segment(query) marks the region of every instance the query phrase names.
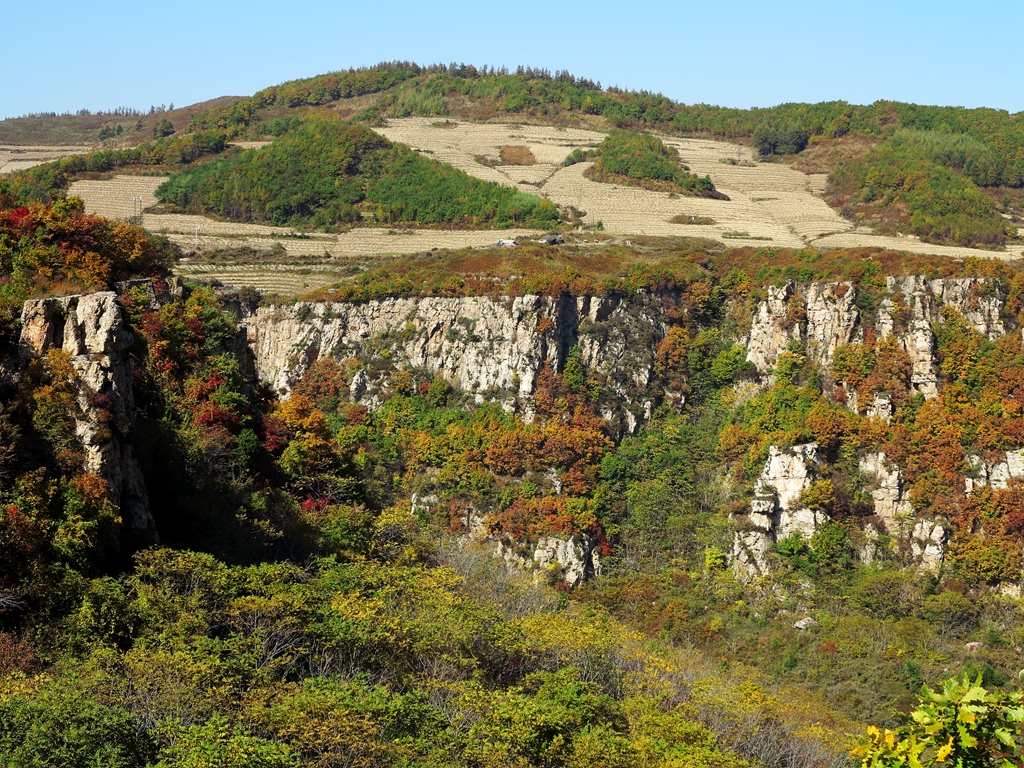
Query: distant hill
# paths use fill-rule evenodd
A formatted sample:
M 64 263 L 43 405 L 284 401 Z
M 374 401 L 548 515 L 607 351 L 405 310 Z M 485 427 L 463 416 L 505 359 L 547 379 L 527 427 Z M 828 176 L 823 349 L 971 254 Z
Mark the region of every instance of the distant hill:
M 372 124 L 395 116 L 444 116 L 479 121 L 521 121 L 605 129 L 624 128 L 677 135 L 707 135 L 753 144 L 764 159 L 797 159 L 810 147 L 817 170 L 833 174 L 829 202 L 851 217 L 889 233 L 908 232 L 931 242 L 997 248 L 1017 235 L 1009 219 L 1024 211 L 1024 118 L 1000 110 L 926 106 L 883 101 L 860 107 L 839 101 L 744 110 L 704 105 L 683 105 L 659 94 L 608 88 L 568 73 L 521 68 L 514 72 L 462 65 L 423 67 L 403 61 L 287 82 L 228 105 L 195 114 L 191 130 L 224 130 L 233 136 L 256 137 L 274 133 L 288 115 L 318 107 L 338 110 Z M 972 146 L 969 154 L 955 141 L 944 143 L 941 137 L 962 137 Z M 924 132 L 931 140 L 907 141 L 903 131 Z M 358 99 L 362 109 L 356 113 L 351 103 Z
M 684 105 L 657 93 L 604 88 L 599 83 L 563 72 L 524 68 L 513 71 L 461 65 L 422 66 L 407 62 L 393 62 L 285 82 L 244 98 L 224 98 L 144 118 L 143 125 L 106 142 L 119 146 L 154 139 L 154 131 L 223 133 L 229 139 L 269 139 L 288 131 L 294 117 L 315 109 L 374 126 L 399 116 L 450 117 L 471 121 L 529 122 L 607 130 L 618 128 L 680 136 L 710 136 L 748 144 L 766 161 L 780 161 L 830 175 L 825 199 L 846 216 L 886 234 L 913 234 L 930 243 L 1000 249 L 1017 237 L 1015 223 L 1024 213 L 1024 118 L 1001 110 L 927 106 L 881 101 L 861 107 L 839 101 L 743 110 L 706 105 Z M 50 143 L 95 140 L 105 124 L 94 117 L 67 116 L 0 121 L 0 141 Z
M 239 97 L 225 96 L 184 107 L 141 114 L 132 113 L 120 114 L 108 112 L 81 114 L 41 114 L 0 120 L 0 145 L 20 145 L 24 146 L 97 144 L 104 140 L 102 134 L 106 128 L 113 132 L 106 145 L 123 146 L 134 145 L 153 137 L 153 128 L 159 120 L 168 120 L 176 133 L 188 127 L 193 115 L 202 113 L 208 110 L 227 107 L 238 101 Z M 119 126 L 122 132 L 115 133 Z

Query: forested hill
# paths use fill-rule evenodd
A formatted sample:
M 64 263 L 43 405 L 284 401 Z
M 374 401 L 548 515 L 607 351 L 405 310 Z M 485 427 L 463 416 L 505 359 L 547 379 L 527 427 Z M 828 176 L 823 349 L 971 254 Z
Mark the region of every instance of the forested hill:
M 238 137 L 278 134 L 294 111 L 326 106 L 347 117 L 370 122 L 413 115 L 454 117 L 469 120 L 522 120 L 610 129 L 615 127 L 677 135 L 704 135 L 753 144 L 764 158 L 785 158 L 801 167 L 832 173 L 829 202 L 857 220 L 876 225 L 884 231 L 913 233 L 933 242 L 997 247 L 1015 235 L 1008 218 L 1024 212 L 1024 120 L 1001 110 L 916 105 L 882 101 L 862 107 L 839 102 L 786 104 L 770 108 L 739 109 L 677 103 L 662 95 L 609 88 L 565 72 L 523 69 L 514 72 L 461 65 L 423 67 L 408 63 L 392 63 L 283 83 L 227 106 L 196 114 L 189 130 L 222 130 Z
M 558 222 L 558 209 L 550 202 L 505 186 L 473 178 L 462 171 L 392 143 L 366 127 L 342 120 L 334 114 L 314 113 L 292 121 L 286 131 L 268 147 L 241 152 L 207 162 L 175 175 L 157 190 L 157 197 L 183 211 L 211 214 L 240 221 L 327 227 L 360 221 L 364 210 L 378 222 L 473 227 L 522 225 L 548 227 Z

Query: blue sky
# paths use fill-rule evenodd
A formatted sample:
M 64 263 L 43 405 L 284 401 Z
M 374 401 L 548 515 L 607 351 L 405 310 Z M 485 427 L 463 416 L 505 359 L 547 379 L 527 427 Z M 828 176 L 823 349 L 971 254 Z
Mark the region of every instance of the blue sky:
M 1024 2 L 905 0 L 846 2 L 783 0 L 771 3 L 744 0 L 593 2 L 519 0 L 515 2 L 309 1 L 235 3 L 189 0 L 163 3 L 54 1 L 41 8 L 28 3 L 8 4 L 3 13 L 4 78 L 0 82 L 0 118 L 35 112 L 170 104 L 181 106 L 222 95 L 244 95 L 290 79 L 393 59 L 566 69 L 609 85 L 660 92 L 677 100 L 743 107 L 841 99 L 857 104 L 889 99 L 921 103 L 1024 110 L 1024 48 L 1018 35 L 1024 27 Z

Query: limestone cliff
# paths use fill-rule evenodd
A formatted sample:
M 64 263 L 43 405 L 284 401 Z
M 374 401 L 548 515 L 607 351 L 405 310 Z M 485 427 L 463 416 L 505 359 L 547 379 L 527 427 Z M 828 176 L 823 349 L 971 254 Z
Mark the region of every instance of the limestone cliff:
M 286 397 L 307 368 L 320 357 L 371 359 L 384 356 L 393 364 L 439 373 L 460 388 L 481 398 L 497 399 L 529 420 L 538 376 L 544 364 L 561 371 L 571 348 L 577 345 L 587 369 L 606 378 L 615 397 L 601 404 L 601 412 L 618 435 L 634 432 L 660 402 L 674 395 L 658 388 L 653 353 L 668 327 L 665 296 L 639 292 L 629 296 L 561 296 L 392 298 L 363 302 L 302 303 L 258 309 L 242 318 L 256 374 L 278 394 Z M 932 279 L 911 276 L 887 278 L 885 286 L 867 286 L 864 298 L 852 282 L 785 283 L 767 287 L 751 314 L 749 331 L 740 339 L 764 384 L 769 384 L 780 355 L 795 341 L 828 377 L 838 347 L 864 343 L 869 328 L 876 339 L 894 338 L 911 359 L 910 387 L 927 398 L 937 396 L 939 384 L 933 328 L 957 314 L 988 339 L 1007 333 L 999 284 L 983 278 Z M 819 458 L 811 446 L 773 450 L 755 489 L 749 515 L 742 516 L 734 548 L 736 566 L 747 572 L 763 572 L 771 544 L 797 530 L 810 538 L 825 517 L 798 504 L 800 493 L 815 479 Z M 861 467 L 880 525 L 915 562 L 935 569 L 941 563 L 947 534 L 943 521 L 915 519 L 903 489 L 901 469 L 879 453 L 861 457 Z M 1005 462 L 986 465 L 979 458 L 965 483 L 967 490 L 986 482 L 1002 488 L 1010 477 L 1024 476 L 1024 462 L 1013 453 Z M 881 392 L 858 394 L 851 387 L 844 392 L 847 407 L 888 422 L 894 411 L 889 394 Z M 375 388 L 387 383 L 368 366 L 351 380 L 351 397 L 373 406 Z
M 617 435 L 634 432 L 660 402 L 673 397 L 654 374 L 655 351 L 670 325 L 666 306 L 679 306 L 677 296 L 638 291 L 627 296 L 508 296 L 391 298 L 362 302 L 301 303 L 256 309 L 240 319 L 253 371 L 278 394 L 284 397 L 318 358 L 360 358 L 364 366 L 350 381 L 350 397 L 374 405 L 391 364 L 439 373 L 465 392 L 501 402 L 530 420 L 538 376 L 545 365 L 561 371 L 573 346 L 578 348 L 583 364 L 607 383 L 599 409 Z M 999 284 L 981 278 L 929 279 L 922 277 L 891 277 L 862 302 L 857 286 L 847 282 L 787 283 L 768 288 L 753 308 L 749 332 L 740 339 L 765 386 L 780 356 L 793 341 L 827 374 L 839 346 L 863 343 L 870 328 L 876 338 L 894 337 L 912 362 L 911 386 L 927 398 L 938 394 L 934 328 L 956 314 L 989 339 L 1007 333 Z M 82 383 L 77 431 L 86 451 L 86 469 L 103 477 L 122 508 L 127 531 L 155 538 L 145 488 L 130 446 L 134 416 L 127 351 L 132 339 L 112 292 L 91 295 L 28 302 L 24 309 L 20 356 L 28 360 L 56 347 L 68 351 Z M 770 546 L 797 530 L 810 538 L 827 517 L 800 504 L 801 493 L 817 478 L 820 460 L 813 444 L 772 451 L 755 488 L 749 514 L 739 516 L 734 555 L 737 568 L 749 574 L 765 572 Z M 942 520 L 916 520 L 903 489 L 901 469 L 880 453 L 861 457 L 860 467 L 880 525 L 924 566 L 939 567 L 948 533 Z M 597 568 L 587 543 L 554 539 L 531 543 L 532 551 L 514 555 L 541 567 L 557 562 L 572 581 Z M 1003 488 L 1011 478 L 1024 479 L 1024 451 L 1008 451 L 1004 460 L 964 457 L 971 468 L 964 480 L 967 493 L 982 484 Z M 888 394 L 867 392 L 861 403 L 847 391 L 847 406 L 886 421 L 894 409 Z M 180 298 L 180 284 L 166 296 L 155 296 L 148 281 L 121 290 L 143 289 L 152 305 Z
M 112 499 L 120 506 L 125 534 L 135 543 L 156 542 L 157 534 L 144 482 L 131 446 L 131 433 L 135 417 L 131 378 L 131 364 L 128 354 L 133 338 L 127 327 L 115 292 L 103 292 L 88 295 L 27 301 L 23 308 L 19 355 L 25 361 L 39 357 L 54 349 L 66 351 L 78 376 L 78 411 L 75 415 L 77 433 L 85 453 L 85 471 L 104 478 Z
M 740 519 L 733 518 L 737 528 L 733 548 L 734 567 L 737 575 L 743 578 L 766 574 L 769 568 L 767 556 L 772 546 L 778 541 L 797 532 L 809 540 L 829 517 L 821 511 L 808 508 L 802 502 L 802 495 L 818 477 L 817 467 L 820 461 L 817 444 L 811 443 L 783 449 L 771 445 L 766 463 L 756 482 L 749 512 Z
M 465 392 L 500 397 L 529 418 L 537 377 L 544 364 L 560 372 L 571 348 L 578 345 L 585 366 L 606 376 L 620 398 L 605 416 L 610 419 L 620 416 L 628 431 L 634 431 L 639 421 L 650 415 L 652 402 L 664 394 L 650 390 L 655 347 L 667 328 L 658 298 L 640 292 L 628 298 L 584 296 L 454 297 L 393 298 L 357 303 L 300 303 L 290 306 L 262 307 L 243 318 L 256 373 L 275 393 L 286 397 L 308 367 L 321 357 L 385 356 L 399 366 L 421 368 L 440 374 Z M 365 372 L 356 383 L 361 398 L 375 382 Z
M 857 304 L 857 288 L 851 283 L 811 283 L 801 287 L 790 281 L 778 287 L 766 287 L 766 296 L 757 306 L 751 319 L 751 329 L 746 341 L 748 351 L 747 358 L 763 374 L 770 374 L 780 355 L 791 341 L 800 341 L 819 364 L 828 367 L 838 345 L 863 343 L 865 326 L 871 324 L 880 339 L 894 336 L 910 357 L 912 365 L 911 385 L 926 397 L 936 397 L 938 380 L 934 360 L 935 339 L 932 325 L 946 322 L 948 309 L 962 315 L 969 325 L 988 338 L 996 338 L 1007 332 L 1001 318 L 1004 302 L 997 283 L 983 278 L 928 279 L 922 276 L 887 277 L 885 292 L 874 317 L 864 318 Z

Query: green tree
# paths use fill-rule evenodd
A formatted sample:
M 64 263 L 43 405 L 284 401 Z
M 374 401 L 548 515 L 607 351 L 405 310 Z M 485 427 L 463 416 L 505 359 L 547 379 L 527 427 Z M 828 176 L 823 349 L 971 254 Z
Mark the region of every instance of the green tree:
M 874 726 L 868 728 L 866 739 L 852 753 L 861 758 L 862 768 L 888 768 L 898 766 L 918 768 L 940 764 L 964 768 L 1009 768 L 1020 764 L 1021 724 L 1024 720 L 1024 696 L 1021 692 L 1007 693 L 997 689 L 989 691 L 982 687 L 980 676 L 974 683 L 966 676 L 944 681 L 940 692 L 924 686 L 919 697 L 920 705 L 906 717 L 906 723 L 894 730 L 881 730 Z
M 175 131 L 171 122 L 167 118 L 162 118 L 154 124 L 153 131 L 153 135 L 154 139 L 160 139 L 172 135 Z

